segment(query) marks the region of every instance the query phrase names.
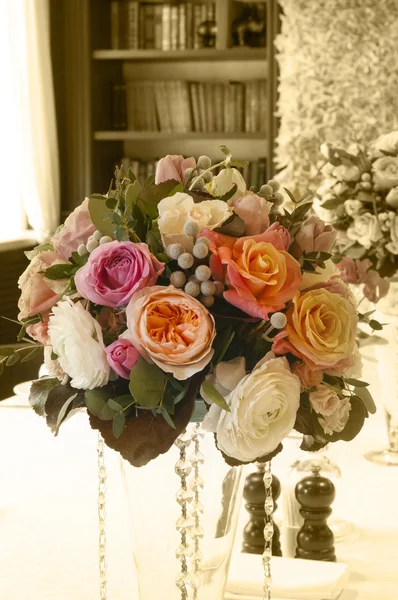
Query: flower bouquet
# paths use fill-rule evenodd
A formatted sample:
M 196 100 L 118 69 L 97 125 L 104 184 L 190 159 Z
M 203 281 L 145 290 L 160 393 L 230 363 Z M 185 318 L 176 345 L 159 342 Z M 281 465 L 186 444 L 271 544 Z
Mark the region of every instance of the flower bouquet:
M 336 440 L 350 441 L 357 435 L 374 406 L 365 384 L 358 380 L 361 363 L 355 339 L 358 319 L 354 297 L 336 272 L 329 252 L 337 233 L 317 217 L 306 217 L 312 203 L 296 202 L 292 213 L 280 208 L 284 198 L 278 182 L 271 180 L 257 192 L 248 189 L 239 171 L 242 163 L 234 161 L 227 147 L 222 147 L 224 159 L 215 165 L 204 155 L 198 159 L 168 156 L 159 161 L 156 173 L 141 185 L 132 173 L 116 169 L 115 184 L 105 195 L 94 194 L 77 208 L 49 241 L 27 254 L 31 263 L 18 282 L 21 289 L 18 319 L 22 326 L 19 338 L 29 342 L 26 350 L 6 349 L 0 359 L 2 365 L 28 359 L 43 344 L 48 375 L 32 383 L 30 403 L 56 435 L 61 424 L 78 409 L 86 409 L 92 429 L 98 430 L 106 444 L 137 468 L 165 453 L 176 443 L 183 453 L 176 469 L 182 480 L 181 504 L 186 496 L 186 457 L 181 435 L 192 420 L 214 435 L 215 445 L 228 465 L 271 460 L 282 448 L 282 442 L 294 428 L 303 435 L 302 448 L 314 451 Z
M 336 259 L 341 272 L 341 277 L 347 282 L 362 286 L 364 296 L 371 302 L 376 302 L 385 296 L 389 289 L 389 279 L 395 276 L 398 269 L 398 131 L 379 136 L 368 148 L 354 144 L 348 150 L 325 143 L 320 149 L 327 161 L 321 170 L 325 178 L 317 192 L 315 207 L 321 217 L 332 223 L 339 232 L 336 243 Z

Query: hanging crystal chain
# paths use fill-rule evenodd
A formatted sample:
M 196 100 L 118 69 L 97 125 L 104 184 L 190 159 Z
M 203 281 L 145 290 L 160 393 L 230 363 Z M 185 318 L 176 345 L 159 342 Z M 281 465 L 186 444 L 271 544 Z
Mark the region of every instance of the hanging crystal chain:
M 106 571 L 107 567 L 106 560 L 106 536 L 105 525 L 106 509 L 105 505 L 106 497 L 106 482 L 107 476 L 105 464 L 105 451 L 104 442 L 101 434 L 98 434 L 97 452 L 98 462 L 98 496 L 97 494 L 98 512 L 99 538 L 99 566 L 100 588 L 100 600 L 107 600 L 107 586 Z
M 200 424 L 196 424 L 191 436 L 185 430 L 174 443 L 179 449 L 179 458 L 175 466 L 175 470 L 180 479 L 181 486 L 177 493 L 177 501 L 181 507 L 181 515 L 177 522 L 176 526 L 181 536 L 181 542 L 175 554 L 180 562 L 180 574 L 175 582 L 181 593 L 181 600 L 188 600 L 190 588 L 192 591 L 192 600 L 197 600 L 199 587 L 198 576 L 202 555 L 200 548 L 200 540 L 203 536 L 203 530 L 200 524 L 200 520 L 203 513 L 203 506 L 200 501 L 200 490 L 203 486 L 203 480 L 200 475 L 200 464 L 204 462 L 204 457 L 200 450 L 200 440 L 204 434 L 201 428 Z M 188 447 L 192 447 L 192 452 L 188 454 Z
M 272 541 L 274 529 L 273 522 L 273 514 L 274 504 L 272 494 L 272 483 L 271 462 L 269 461 L 259 467 L 264 474 L 263 478 L 265 490 L 265 504 L 264 502 L 265 515 L 264 538 L 265 542 L 264 551 L 262 556 L 262 560 L 264 572 L 263 593 L 264 600 L 271 600 L 272 577 L 271 576 Z

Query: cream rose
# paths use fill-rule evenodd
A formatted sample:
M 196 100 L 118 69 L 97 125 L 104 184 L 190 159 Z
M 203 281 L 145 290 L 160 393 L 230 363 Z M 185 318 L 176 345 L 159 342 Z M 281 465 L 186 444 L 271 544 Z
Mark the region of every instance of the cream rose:
M 161 200 L 158 205 L 159 217 L 158 224 L 162 239 L 163 245 L 166 247 L 173 243 L 181 243 L 187 251 L 191 252 L 193 247 L 193 238 L 184 234 L 184 225 L 191 220 L 198 224 L 200 231 L 206 228 L 213 229 L 222 225 L 233 213 L 232 208 L 229 207 L 227 203 L 219 200 L 205 200 L 196 204 L 190 195 L 178 192 L 172 196 Z
M 339 433 L 343 431 L 348 421 L 351 408 L 351 404 L 348 398 L 342 398 L 337 406 L 335 411 L 330 415 L 324 415 L 318 419 L 320 424 L 324 431 L 326 435 L 331 435 L 335 432 Z
M 353 217 L 359 214 L 363 207 L 362 202 L 359 200 L 353 199 L 349 199 L 344 202 L 344 207 L 347 214 L 348 215 Z
M 388 193 L 386 197 L 386 203 L 390 206 L 394 208 L 398 208 L 398 187 L 393 187 Z
M 387 243 L 386 245 L 386 249 L 390 252 L 395 255 L 398 255 L 398 216 L 393 216 L 391 220 L 390 230 L 391 242 Z
M 231 374 L 229 378 L 229 385 L 235 384 L 231 391 L 225 399 L 230 408 L 228 412 L 213 404 L 203 422 L 203 426 L 206 430 L 216 433 L 218 446 L 225 454 L 242 462 L 250 462 L 267 455 L 274 451 L 280 443 L 293 429 L 300 400 L 300 382 L 297 376 L 291 373 L 286 357 L 275 358 L 272 352 L 259 362 L 251 373 L 238 380 L 238 376 L 242 375 L 241 369 L 236 368 L 236 377 L 234 382 Z
M 398 185 L 398 157 L 385 156 L 377 159 L 372 165 L 373 175 L 374 186 L 381 190 L 388 190 Z
M 333 174 L 338 180 L 343 181 L 347 181 L 354 182 L 359 180 L 360 176 L 360 172 L 357 166 L 353 165 L 347 166 L 349 165 L 339 165 L 334 168 Z
M 398 131 L 394 131 L 387 134 L 383 134 L 377 138 L 373 146 L 378 150 L 390 153 L 398 153 Z
M 206 367 L 213 355 L 212 343 L 216 333 L 214 320 L 212 316 L 202 304 L 182 291 L 173 287 L 152 286 L 138 292 L 133 296 L 126 309 L 127 323 L 127 330 L 121 337 L 128 339 L 146 360 L 159 366 L 163 371 L 172 373 L 177 380 L 185 380 Z
M 63 372 L 71 377 L 71 387 L 85 390 L 103 386 L 108 382 L 110 370 L 106 355 L 101 328 L 99 324 L 83 306 L 80 302 L 75 303 L 68 299 L 58 303 L 53 309 L 53 314 L 49 319 L 49 327 L 48 331 L 51 344 L 54 352 L 58 357 L 58 362 Z
M 310 392 L 309 397 L 310 403 L 315 412 L 324 416 L 329 416 L 333 414 L 336 410 L 340 403 L 340 399 L 336 392 L 331 388 L 325 385 L 318 385 L 316 389 L 312 392 Z
M 234 168 L 228 167 L 221 170 L 219 174 L 213 178 L 208 187 L 208 188 L 213 195 L 221 197 L 228 193 L 235 184 L 237 186 L 237 190 L 230 200 L 234 201 L 235 200 L 246 193 L 246 184 L 240 172 Z
M 376 243 L 382 239 L 383 235 L 379 221 L 376 216 L 368 212 L 357 217 L 352 225 L 347 230 L 347 237 L 353 241 L 357 241 L 366 248 L 370 248 L 373 243 Z

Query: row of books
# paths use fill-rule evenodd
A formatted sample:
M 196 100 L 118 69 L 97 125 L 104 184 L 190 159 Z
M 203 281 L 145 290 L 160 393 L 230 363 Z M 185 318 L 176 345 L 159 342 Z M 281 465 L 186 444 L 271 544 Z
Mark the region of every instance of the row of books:
M 200 24 L 206 21 L 215 21 L 215 2 L 202 3 L 198 2 L 189 2 L 176 4 L 164 3 L 148 3 L 124 0 L 112 0 L 110 4 L 111 44 L 112 49 L 156 49 L 165 51 L 174 50 L 197 49 L 203 47 L 203 41 L 198 31 Z
M 169 81 L 133 81 L 126 84 L 127 125 L 129 130 L 138 131 L 155 131 L 184 133 L 193 132 L 225 132 L 229 133 L 246 132 L 266 132 L 267 110 L 266 80 L 256 80 L 245 82 L 192 82 L 167 80 Z
M 239 169 L 241 172 L 248 186 L 249 187 L 253 187 L 257 192 L 267 180 L 267 166 L 265 158 L 261 158 L 256 161 L 249 162 L 246 167 Z M 138 179 L 142 184 L 151 175 L 155 173 L 158 159 L 147 161 L 141 161 L 136 159 L 132 159 L 128 157 L 123 157 L 118 164 L 123 167 L 126 174 L 130 166 Z M 219 170 L 215 170 L 215 175 Z

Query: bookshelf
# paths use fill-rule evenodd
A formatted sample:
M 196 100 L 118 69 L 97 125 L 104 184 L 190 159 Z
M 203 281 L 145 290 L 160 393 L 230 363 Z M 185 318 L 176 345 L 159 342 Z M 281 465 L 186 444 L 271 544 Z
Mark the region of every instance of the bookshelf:
M 226 141 L 236 158 L 252 161 L 267 160 L 267 176 L 272 176 L 272 158 L 277 125 L 274 115 L 276 96 L 276 71 L 273 42 L 276 34 L 278 9 L 276 0 L 257 0 L 266 7 L 266 47 L 233 46 L 233 23 L 246 9 L 256 3 L 243 0 L 213 0 L 217 29 L 217 33 L 214 47 L 163 50 L 158 48 L 113 48 L 111 6 L 116 3 L 105 0 L 52 0 L 51 22 L 54 54 L 53 58 L 62 171 L 61 175 L 64 211 L 72 210 L 91 191 L 106 192 L 112 177 L 114 165 L 124 157 L 142 161 L 151 161 L 165 154 L 199 155 L 205 153 L 216 159 L 220 156 L 219 146 Z M 265 97 L 261 96 L 260 104 L 266 103 L 266 118 L 262 112 L 262 127 L 252 127 L 246 131 L 247 121 L 235 131 L 193 130 L 197 124 L 193 117 L 190 131 L 174 131 L 162 130 L 159 118 L 156 130 L 132 129 L 127 122 L 123 128 L 112 128 L 112 86 L 133 85 L 157 81 L 180 82 L 189 87 L 191 110 L 193 89 L 198 91 L 202 85 L 209 89 L 227 89 L 230 82 L 250 91 L 251 82 L 265 81 L 266 89 Z M 140 5 L 155 5 L 157 11 L 162 4 L 182 6 L 183 1 L 141 0 Z M 233 110 L 230 97 L 227 103 L 225 95 L 217 98 L 218 106 L 222 106 L 224 111 Z M 190 0 L 189 4 L 203 6 L 213 4 L 208 0 Z M 207 117 L 214 99 L 215 95 L 206 100 Z M 169 97 L 169 110 L 173 111 L 174 101 Z M 122 1 L 124 7 L 138 3 Z M 216 115 L 206 121 L 217 122 Z M 148 104 L 145 96 L 141 104 Z

